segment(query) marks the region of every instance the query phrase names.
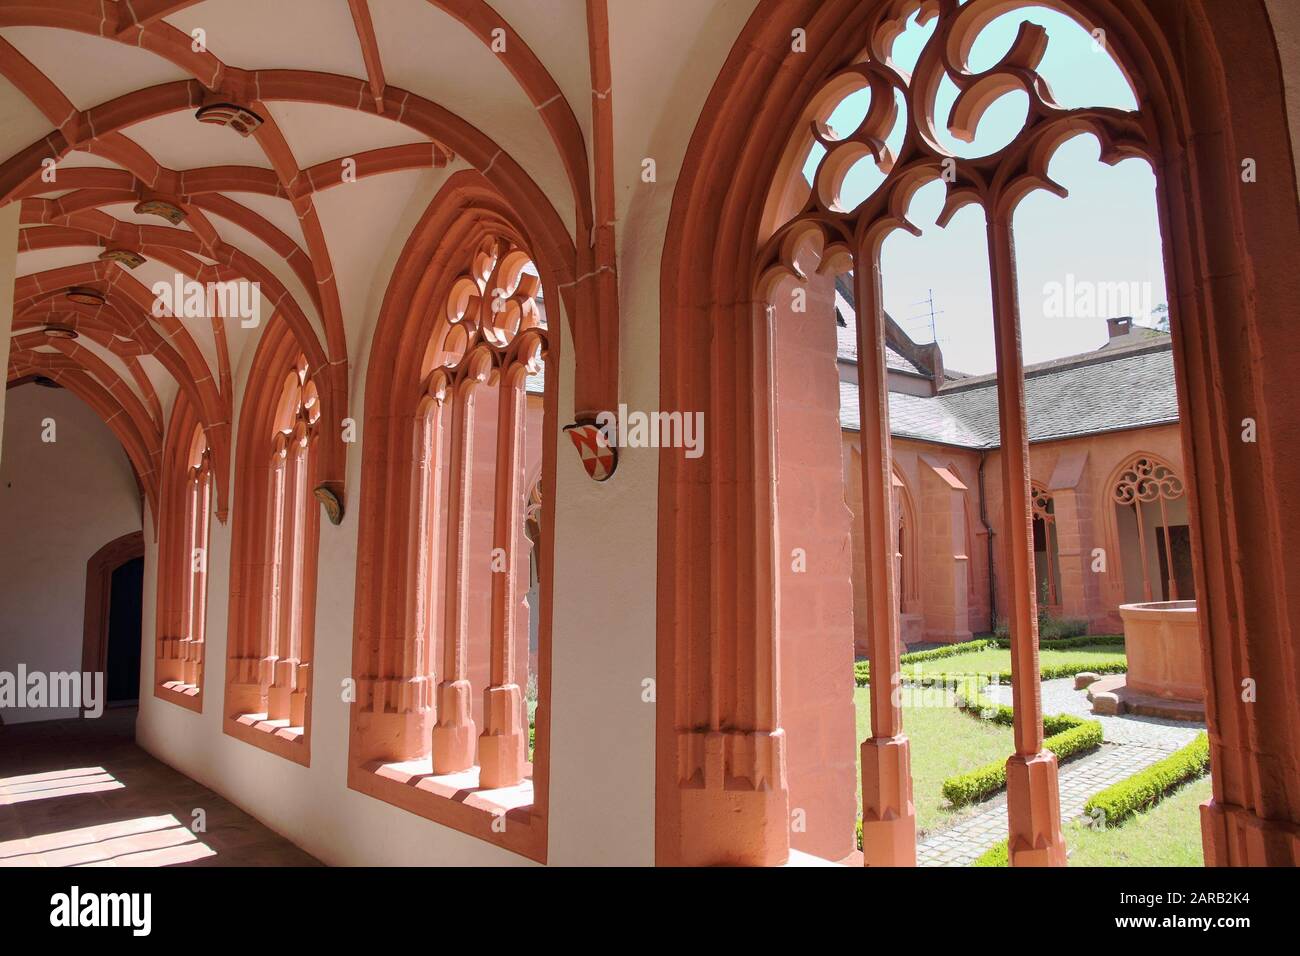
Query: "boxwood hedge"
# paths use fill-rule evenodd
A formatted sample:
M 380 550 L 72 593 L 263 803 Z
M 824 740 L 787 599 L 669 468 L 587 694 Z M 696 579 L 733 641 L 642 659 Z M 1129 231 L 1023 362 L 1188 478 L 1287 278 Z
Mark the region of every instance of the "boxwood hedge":
M 1190 744 L 1126 779 L 1110 786 L 1091 797 L 1085 805 L 1085 813 L 1094 818 L 1103 820 L 1108 826 L 1118 824 L 1129 817 L 1154 805 L 1166 794 L 1183 783 L 1201 775 L 1207 770 L 1209 763 L 1208 737 L 1203 731 Z
M 1099 722 L 1063 714 L 1043 720 L 1046 733 L 1049 719 L 1052 727 L 1061 728 L 1044 740 L 1044 747 L 1052 752 L 1062 761 L 1100 746 L 1103 739 L 1103 730 Z M 944 797 L 956 808 L 987 798 L 1006 786 L 1006 761 L 994 761 L 967 773 L 959 774 L 944 781 L 941 789 Z

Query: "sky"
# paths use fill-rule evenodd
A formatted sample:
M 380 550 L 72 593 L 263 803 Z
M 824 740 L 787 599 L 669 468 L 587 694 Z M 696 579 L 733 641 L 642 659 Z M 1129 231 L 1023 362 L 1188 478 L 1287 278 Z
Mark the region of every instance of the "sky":
M 1070 192 L 1065 200 L 1039 190 L 1022 200 L 1014 219 L 1024 357 L 1026 365 L 1094 349 L 1106 342 L 1106 317 L 1130 314 L 1140 323 L 1149 323 L 1149 310 L 1167 301 L 1152 169 L 1143 159 L 1128 159 L 1113 167 L 1099 163 L 1097 139 L 1083 134 L 1059 147 L 1048 173 Z M 881 258 L 885 308 L 917 341 L 931 341 L 930 295 L 935 309 L 934 327 L 947 367 L 976 375 L 994 371 L 992 319 L 983 210 L 968 205 L 944 229 L 934 225 L 944 197 L 944 184 L 935 181 L 916 193 L 908 217 L 923 233 L 918 238 L 897 230 L 886 240 Z M 1064 15 L 1040 8 L 1009 13 L 987 26 L 973 46 L 969 67 L 976 72 L 992 67 L 1010 47 L 1022 21 L 1030 20 L 1046 28 L 1050 40 L 1039 71 L 1063 107 L 1104 106 L 1134 110 L 1135 97 L 1112 59 L 1087 31 Z M 1025 122 L 1028 98 L 1022 91 L 1004 95 L 986 112 L 972 144 L 960 143 L 941 128 L 940 141 L 957 156 L 986 156 L 1012 140 Z M 841 192 L 841 205 L 854 207 L 878 187 L 884 177 L 868 157 L 850 171 Z M 895 45 L 894 62 L 909 72 L 935 26 L 917 27 L 914 19 Z M 842 134 L 853 130 L 868 108 L 868 91 L 848 96 L 830 116 L 830 125 Z M 958 91 L 946 76 L 939 91 L 936 116 L 945 118 Z M 901 94 L 899 123 L 887 141 L 896 151 L 904 132 Z M 810 177 L 824 150 L 816 144 L 804 171 Z

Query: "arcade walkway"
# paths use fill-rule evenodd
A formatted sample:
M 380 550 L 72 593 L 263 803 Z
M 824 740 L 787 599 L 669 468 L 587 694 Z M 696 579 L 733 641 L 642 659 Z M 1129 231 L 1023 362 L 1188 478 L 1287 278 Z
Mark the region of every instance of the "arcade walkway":
M 135 709 L 108 710 L 99 720 L 66 720 L 0 726 L 0 866 L 312 866 L 317 861 L 215 793 L 151 757 L 133 743 Z

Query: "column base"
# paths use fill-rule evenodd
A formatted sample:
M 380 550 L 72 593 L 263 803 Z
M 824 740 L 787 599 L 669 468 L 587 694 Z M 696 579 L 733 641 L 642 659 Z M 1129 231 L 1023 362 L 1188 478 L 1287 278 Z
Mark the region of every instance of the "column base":
M 772 731 L 689 731 L 678 734 L 680 819 L 679 866 L 776 866 L 788 862 L 790 847 L 790 800 L 785 767 L 784 732 L 779 729 Z
M 267 692 L 267 720 L 289 720 L 291 726 L 302 726 L 293 722 L 293 707 L 292 700 L 297 690 L 297 661 L 286 658 L 276 659 L 273 668 L 273 682 Z
M 910 768 L 910 741 L 902 734 L 891 738 L 870 738 L 861 745 L 863 800 L 862 845 L 864 866 L 916 866 L 916 824 Z
M 486 726 L 478 741 L 480 776 L 480 787 L 487 789 L 514 786 L 523 781 L 525 770 L 527 734 L 523 719 L 523 699 L 521 689 L 515 684 L 507 684 L 487 688 L 484 694 L 484 714 Z
M 1206 866 L 1249 866 L 1294 867 L 1300 864 L 1300 826 L 1289 822 L 1263 819 L 1248 809 L 1237 805 L 1219 803 L 1212 798 L 1200 805 L 1203 850 Z
M 471 705 L 471 686 L 468 679 L 439 683 L 437 721 L 432 731 L 432 768 L 434 773 L 439 775 L 462 772 L 474 766 L 477 735 L 477 728 L 472 716 Z
M 161 637 L 158 642 L 158 649 L 155 661 L 155 675 L 156 683 L 161 684 L 184 679 L 184 662 L 181 647 L 182 639 L 171 637 Z
M 1059 796 L 1056 755 L 1044 750 L 1032 756 L 1014 754 L 1007 760 L 1007 778 L 1009 845 L 1009 861 L 1011 866 L 1066 866 L 1066 849 L 1060 822 Z

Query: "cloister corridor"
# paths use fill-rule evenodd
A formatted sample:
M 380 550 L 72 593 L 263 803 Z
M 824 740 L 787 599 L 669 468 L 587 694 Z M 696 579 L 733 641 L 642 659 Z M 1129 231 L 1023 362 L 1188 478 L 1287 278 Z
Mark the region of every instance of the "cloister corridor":
M 79 887 L 93 915 L 156 898 L 157 926 L 195 946 L 237 931 L 239 953 L 351 929 L 373 946 L 430 946 L 463 924 L 479 938 L 530 938 L 540 887 L 582 869 L 690 872 L 692 904 L 736 878 L 827 879 L 897 902 L 894 916 L 948 933 L 986 925 L 996 877 L 955 868 L 1006 870 L 1004 901 L 1034 939 L 1102 926 L 1174 869 L 1187 886 L 1235 892 L 1300 864 L 1300 295 L 1300 0 L 0 0 L 0 709 L 0 866 L 18 873 L 0 924 L 85 929 L 70 913 Z M 663 930 L 659 884 L 622 911 L 572 893 L 571 904 Z M 792 895 L 745 891 L 744 911 L 808 913 Z M 1225 908 L 1178 918 L 1252 916 Z

